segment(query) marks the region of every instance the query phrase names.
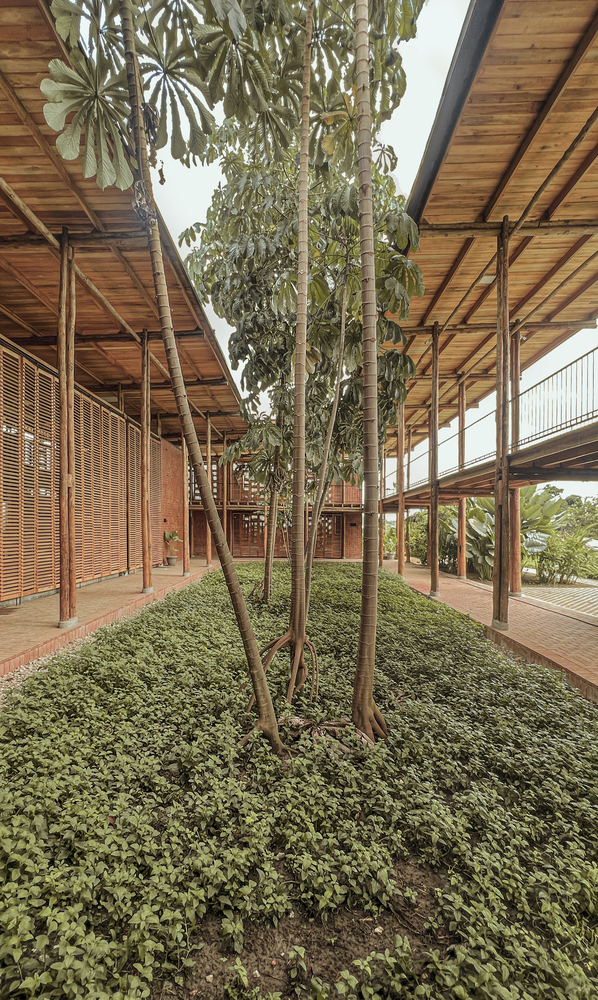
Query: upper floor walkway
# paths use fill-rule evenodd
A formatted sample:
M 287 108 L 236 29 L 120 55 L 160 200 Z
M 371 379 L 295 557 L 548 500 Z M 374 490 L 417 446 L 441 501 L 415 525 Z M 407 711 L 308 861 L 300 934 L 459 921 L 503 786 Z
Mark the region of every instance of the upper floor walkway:
M 575 480 L 598 481 L 598 347 L 510 399 L 506 416 L 509 421 L 509 485 L 515 487 L 540 482 Z M 494 493 L 498 412 L 494 410 L 440 441 L 438 447 L 439 502 L 447 504 L 465 496 L 487 496 Z M 428 449 L 406 456 L 404 475 L 406 506 L 416 507 L 429 505 L 431 493 L 431 453 Z M 395 510 L 398 504 L 397 473 L 393 471 L 385 477 L 383 501 L 385 510 Z

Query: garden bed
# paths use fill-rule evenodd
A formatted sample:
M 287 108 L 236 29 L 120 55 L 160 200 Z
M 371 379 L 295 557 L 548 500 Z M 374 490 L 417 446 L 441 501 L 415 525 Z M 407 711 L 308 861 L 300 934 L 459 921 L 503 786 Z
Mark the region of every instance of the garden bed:
M 256 734 L 242 750 L 238 738 L 250 729 L 241 647 L 220 573 L 152 605 L 132 620 L 96 633 L 95 641 L 56 657 L 24 683 L 0 716 L 1 995 L 127 1000 L 145 996 L 257 998 L 271 996 L 485 998 L 595 998 L 598 987 L 596 932 L 598 897 L 598 710 L 567 688 L 557 673 L 516 663 L 497 650 L 469 618 L 414 593 L 386 571 L 380 575 L 377 699 L 389 726 L 389 740 L 369 750 L 349 728 L 341 742 L 304 735 L 293 742 L 291 722 L 281 728 L 294 757 L 283 765 Z M 360 565 L 319 564 L 314 575 L 310 631 L 320 653 L 320 698 L 315 706 L 300 698 L 292 712 L 321 721 L 348 715 L 360 612 Z M 284 632 L 288 619 L 288 569 L 277 566 L 273 600 L 252 610 L 260 642 Z M 271 687 L 281 714 L 288 659 L 281 655 L 271 670 Z M 243 587 L 249 592 L 262 568 L 241 566 Z

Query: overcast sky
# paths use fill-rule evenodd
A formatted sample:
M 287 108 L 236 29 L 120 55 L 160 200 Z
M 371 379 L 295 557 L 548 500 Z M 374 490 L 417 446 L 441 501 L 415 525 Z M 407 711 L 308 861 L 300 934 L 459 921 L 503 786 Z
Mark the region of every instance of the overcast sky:
M 407 195 L 415 178 L 435 116 L 442 90 L 468 7 L 468 0 L 429 0 L 419 18 L 417 37 L 400 47 L 407 80 L 406 94 L 391 121 L 384 126 L 382 138 L 393 145 L 399 157 L 395 179 L 403 192 Z M 164 187 L 155 182 L 155 191 L 160 209 L 174 238 L 196 221 L 205 221 L 212 194 L 222 177 L 218 164 L 188 169 L 171 160 L 166 152 L 162 150 L 166 180 Z M 526 389 L 596 346 L 596 331 L 581 331 L 527 371 L 522 378 L 522 389 Z M 230 329 L 224 321 L 215 316 L 208 303 L 204 307 L 227 357 Z M 565 492 L 592 496 L 597 493 L 596 484 L 571 483 L 565 484 Z M 493 397 L 489 397 L 478 411 L 472 411 L 471 417 L 475 419 L 494 408 Z M 441 432 L 441 439 L 455 432 L 455 428 Z

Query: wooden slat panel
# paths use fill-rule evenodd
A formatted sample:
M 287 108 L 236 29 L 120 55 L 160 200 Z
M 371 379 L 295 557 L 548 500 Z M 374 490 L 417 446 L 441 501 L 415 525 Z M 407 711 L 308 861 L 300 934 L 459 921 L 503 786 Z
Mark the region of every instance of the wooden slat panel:
M 142 564 L 141 519 L 140 466 L 141 462 L 140 451 L 140 432 L 139 428 L 129 423 L 127 428 L 128 440 L 128 548 L 129 570 L 138 569 Z
M 163 555 L 164 549 L 161 486 L 161 443 L 153 437 L 150 442 L 150 511 L 152 531 L 152 565 L 159 565 L 163 564 Z

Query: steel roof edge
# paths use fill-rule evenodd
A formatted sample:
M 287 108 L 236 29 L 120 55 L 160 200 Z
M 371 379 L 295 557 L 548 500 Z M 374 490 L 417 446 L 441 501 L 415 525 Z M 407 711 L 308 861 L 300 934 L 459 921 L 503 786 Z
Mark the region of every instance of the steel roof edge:
M 432 129 L 429 136 L 421 163 L 407 202 L 406 211 L 418 224 L 421 220 L 429 197 L 471 88 L 504 4 L 504 0 L 471 0 L 443 90 Z

